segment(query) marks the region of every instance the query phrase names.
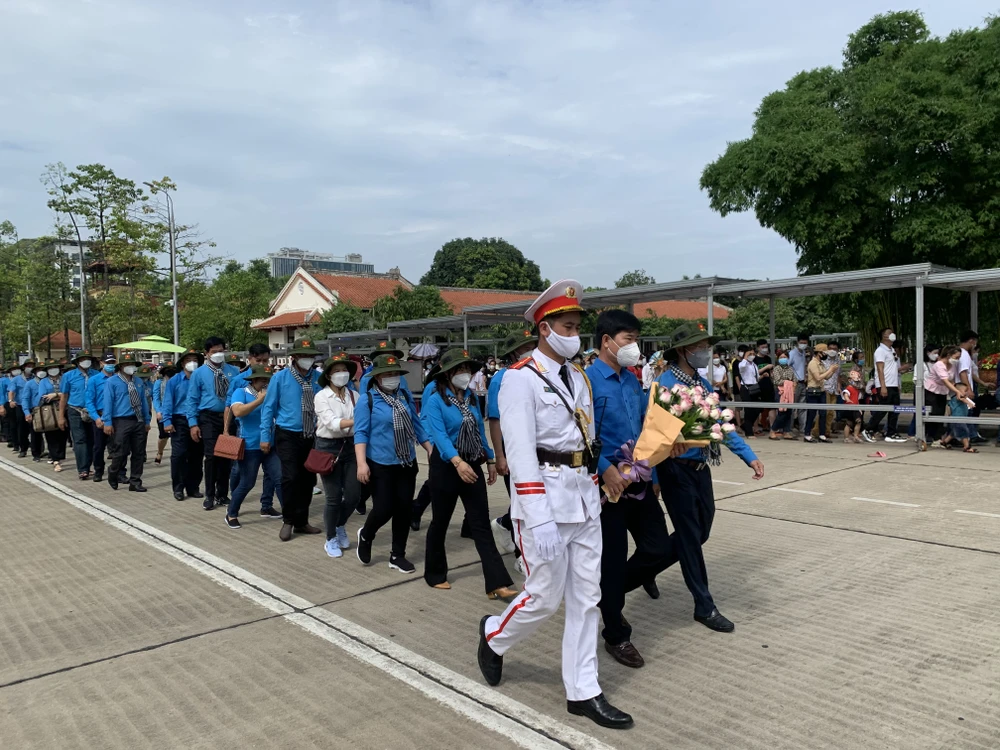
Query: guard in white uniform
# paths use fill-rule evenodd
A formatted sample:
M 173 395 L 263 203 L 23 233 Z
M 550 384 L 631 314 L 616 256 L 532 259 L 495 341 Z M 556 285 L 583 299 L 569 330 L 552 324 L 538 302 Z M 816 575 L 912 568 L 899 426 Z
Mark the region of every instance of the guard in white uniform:
M 567 360 L 578 353 L 582 287 L 575 280 L 562 280 L 553 285 L 537 299 L 524 316 L 538 328 L 539 347 L 506 372 L 499 391 L 500 420 L 512 483 L 511 516 L 527 574 L 523 590 L 501 616 L 483 616 L 480 625 L 479 666 L 489 685 L 500 683 L 504 654 L 535 631 L 565 601 L 565 624 L 562 649 L 562 674 L 570 713 L 586 716 L 603 726 L 622 729 L 633 725 L 632 717 L 607 703 L 598 683 L 597 655 L 602 547 L 601 513 L 596 462 L 601 449 L 594 445 L 593 400 L 584 371 Z

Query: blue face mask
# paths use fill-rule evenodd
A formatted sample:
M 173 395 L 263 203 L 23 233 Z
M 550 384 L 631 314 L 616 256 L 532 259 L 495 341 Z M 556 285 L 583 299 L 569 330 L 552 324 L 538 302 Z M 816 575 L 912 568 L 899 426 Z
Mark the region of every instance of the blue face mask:
M 858 360 L 858 365 L 860 366 L 864 366 L 865 364 L 865 360 L 866 359 L 862 358 Z
M 788 364 L 788 360 L 789 361 L 787 357 L 780 357 L 778 361 L 779 364 L 784 366 Z
M 110 374 L 114 374 L 115 366 L 111 364 L 107 364 L 103 366 L 104 373 L 105 372 Z

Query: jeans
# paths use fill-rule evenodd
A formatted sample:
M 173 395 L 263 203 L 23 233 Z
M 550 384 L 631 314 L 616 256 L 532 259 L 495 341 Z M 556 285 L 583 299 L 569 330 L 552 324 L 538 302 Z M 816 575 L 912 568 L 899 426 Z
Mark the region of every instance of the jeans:
M 826 403 L 826 394 L 822 392 L 817 394 L 809 393 L 806 394 L 806 403 L 813 404 L 822 404 Z M 805 436 L 809 436 L 817 416 L 817 410 L 807 410 Z M 818 426 L 818 435 L 826 437 L 826 422 L 825 415 L 821 411 Z
M 357 478 L 357 466 L 353 438 L 339 439 L 317 438 L 315 448 L 338 457 L 332 472 L 321 476 L 325 496 L 324 521 L 327 540 L 335 538 L 337 528 L 345 525 L 347 520 L 357 505 L 360 489 L 360 484 Z
M 70 433 L 72 438 L 77 470 L 79 474 L 89 473 L 93 456 L 93 433 L 91 429 L 92 423 L 84 421 L 78 410 L 69 405 L 68 410 L 68 420 Z
M 367 542 L 373 542 L 379 529 L 391 520 L 392 524 L 392 539 L 391 554 L 393 558 L 404 557 L 410 528 L 411 510 L 418 468 L 415 461 L 410 467 L 399 464 L 383 465 L 369 460 L 372 507 L 367 516 L 362 533 Z
M 772 431 L 778 433 L 786 433 L 791 431 L 792 423 L 792 418 L 793 412 L 790 410 L 782 411 L 779 409 L 772 425 Z
M 244 453 L 244 458 L 236 463 L 240 476 L 240 480 L 231 497 L 227 512 L 229 517 L 233 518 L 237 517 L 243 501 L 256 484 L 260 470 L 263 466 L 266 482 L 269 475 L 273 484 L 276 478 L 280 486 L 281 470 L 281 462 L 276 452 L 270 452 L 266 454 L 259 449 L 254 450 L 246 449 Z M 266 499 L 262 494 L 261 501 L 261 510 L 267 510 L 271 508 L 273 503 L 273 498 Z M 278 494 L 279 501 L 283 500 L 279 485 Z
M 272 450 L 276 452 L 280 460 L 282 492 L 281 500 L 282 504 L 283 522 L 297 528 L 305 527 L 308 523 L 313 488 L 316 482 L 316 475 L 305 470 L 304 465 L 313 444 L 313 439 L 304 437 L 302 433 L 289 431 L 275 426 Z
M 836 412 L 832 409 L 817 416 L 818 422 L 825 423 L 825 430 L 826 434 L 833 434 L 833 426 L 835 419 Z M 838 400 L 837 395 L 828 392 L 824 392 L 825 400 L 817 403 L 836 404 Z M 813 426 L 813 430 L 818 430 L 819 424 Z M 818 432 L 813 435 L 818 437 Z
M 897 387 L 887 387 L 887 397 L 882 398 L 880 389 L 876 389 L 877 404 L 888 405 L 898 406 L 900 403 L 900 389 Z M 897 431 L 899 415 L 896 411 L 888 412 L 886 436 L 896 435 Z M 866 429 L 871 433 L 877 432 L 880 428 L 884 412 L 873 412 L 868 425 Z

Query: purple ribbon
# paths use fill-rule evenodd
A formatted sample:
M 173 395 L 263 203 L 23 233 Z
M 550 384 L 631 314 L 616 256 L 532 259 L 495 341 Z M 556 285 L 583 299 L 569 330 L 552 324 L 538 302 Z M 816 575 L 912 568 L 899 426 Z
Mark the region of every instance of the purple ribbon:
M 628 498 L 640 500 L 645 497 L 648 484 L 652 477 L 652 469 L 646 460 L 636 460 L 633 455 L 635 441 L 630 440 L 615 452 L 618 471 L 633 484 L 640 483 L 641 491 L 637 494 L 632 494 L 627 491 L 618 499 Z M 602 502 L 607 501 L 606 495 L 602 492 Z

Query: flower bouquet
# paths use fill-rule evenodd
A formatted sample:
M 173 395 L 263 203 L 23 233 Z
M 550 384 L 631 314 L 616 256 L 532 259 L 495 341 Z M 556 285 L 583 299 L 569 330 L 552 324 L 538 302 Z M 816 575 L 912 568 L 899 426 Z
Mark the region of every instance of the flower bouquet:
M 995 385 L 997 381 L 997 377 L 998 365 L 1000 365 L 1000 353 L 994 353 L 979 360 L 978 364 L 981 378 L 984 382 Z

